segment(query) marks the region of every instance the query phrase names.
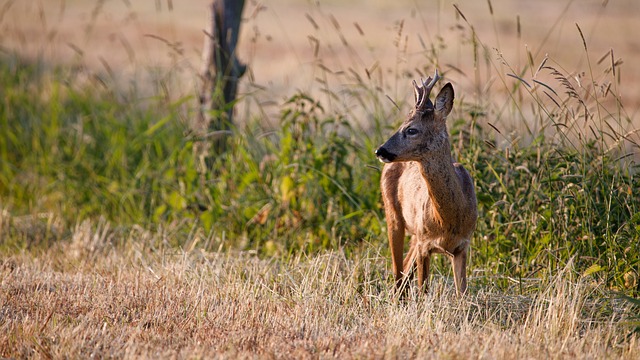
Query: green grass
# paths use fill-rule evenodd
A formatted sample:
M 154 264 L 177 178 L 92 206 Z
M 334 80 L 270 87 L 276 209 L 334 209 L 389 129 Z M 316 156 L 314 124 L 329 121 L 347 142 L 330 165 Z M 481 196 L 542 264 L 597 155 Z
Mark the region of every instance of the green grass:
M 299 93 L 282 105 L 280 129 L 270 129 L 256 121 L 249 121 L 230 138 L 228 151 L 214 159 L 211 171 L 200 172 L 191 147 L 195 140 L 179 117 L 184 101 L 169 104 L 162 98 L 149 99 L 117 98 L 107 91 L 67 84 L 64 70 L 46 73 L 36 64 L 5 56 L 0 63 L 0 96 L 5 101 L 0 111 L 1 153 L 0 193 L 11 231 L 3 233 L 2 252 L 12 252 L 41 243 L 47 245 L 68 238 L 69 229 L 86 219 L 104 218 L 125 229 L 138 225 L 157 231 L 166 228 L 176 229 L 167 242 L 172 246 L 255 250 L 264 255 L 284 256 L 343 248 L 349 253 L 366 246 L 385 247 L 384 217 L 379 198 L 379 168 L 374 159 L 373 150 L 391 130 L 381 124 L 367 131 L 325 111 L 321 102 Z M 573 258 L 578 272 L 589 274 L 608 287 L 636 295 L 640 247 L 640 222 L 636 191 L 640 186 L 635 168 L 627 167 L 592 140 L 574 148 L 541 134 L 529 144 L 516 143 L 506 149 L 488 145 L 492 135 L 471 119 L 475 113 L 459 110 L 451 121 L 452 142 L 461 162 L 470 169 L 476 182 L 480 215 L 474 239 L 471 268 L 481 275 L 476 279 L 505 285 L 509 278 L 549 277 Z M 17 219 L 26 219 L 46 225 L 38 236 L 20 230 Z M 187 234 L 200 231 L 203 241 L 199 244 L 186 244 Z M 57 218 L 58 230 L 50 231 L 52 217 Z M 435 262 L 446 272 L 444 260 Z

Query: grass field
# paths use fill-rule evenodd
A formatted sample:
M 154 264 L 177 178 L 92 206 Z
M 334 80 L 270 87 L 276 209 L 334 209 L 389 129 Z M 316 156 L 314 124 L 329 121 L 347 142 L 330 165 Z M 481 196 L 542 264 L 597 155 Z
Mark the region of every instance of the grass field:
M 637 66 L 630 60 L 639 51 L 631 37 L 639 10 L 634 3 L 541 1 L 537 10 L 517 1 L 461 2 L 455 7 L 443 2 L 420 6 L 413 2 L 327 2 L 319 5 L 293 1 L 248 3 L 240 54 L 252 69 L 243 80 L 237 111 L 238 124 L 224 154 L 217 155 L 206 173 L 192 151 L 197 139 L 188 126 L 195 115 L 193 91 L 206 1 L 183 5 L 172 2 L 0 1 L 0 320 L 0 356 L 11 358 L 109 357 L 130 358 L 284 357 L 289 358 L 640 358 L 640 200 Z M 410 293 L 403 299 L 394 294 L 379 187 L 380 166 L 373 154 L 413 105 L 410 81 L 430 74 L 436 66 L 454 85 L 457 99 L 448 121 L 454 156 L 469 170 L 475 181 L 480 216 L 471 246 L 468 295 L 456 299 L 447 258 L 435 257 L 429 294 Z
M 162 238 L 137 229 L 126 236 L 131 239 L 123 248 L 114 249 L 108 235 L 113 231 L 104 223 L 97 225 L 86 223 L 75 228 L 71 240 L 47 249 L 47 255 L 21 254 L 3 258 L 0 269 L 2 276 L 2 319 L 0 343 L 4 356 L 52 358 L 67 357 L 168 358 L 412 358 L 609 358 L 636 359 L 640 353 L 637 334 L 632 330 L 638 326 L 637 311 L 629 302 L 613 297 L 589 277 L 576 276 L 571 265 L 548 278 L 513 281 L 504 289 L 472 282 L 470 296 L 457 300 L 451 282 L 440 275 L 434 277 L 435 285 L 427 296 L 413 292 L 400 301 L 391 290 L 386 256 L 372 249 L 347 257 L 343 252 L 333 251 L 311 256 L 299 255 L 286 259 L 260 259 L 250 254 L 232 252 L 208 253 L 198 249 L 188 252 L 175 249 L 152 249 L 154 243 L 162 243 Z

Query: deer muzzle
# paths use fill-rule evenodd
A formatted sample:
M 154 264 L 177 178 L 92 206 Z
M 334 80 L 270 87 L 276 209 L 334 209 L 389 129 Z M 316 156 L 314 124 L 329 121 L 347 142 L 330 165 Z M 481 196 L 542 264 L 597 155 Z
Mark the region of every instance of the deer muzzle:
M 379 147 L 375 152 L 375 154 L 380 161 L 384 163 L 389 163 L 393 161 L 393 160 L 398 156 L 394 154 L 389 152 L 383 147 Z

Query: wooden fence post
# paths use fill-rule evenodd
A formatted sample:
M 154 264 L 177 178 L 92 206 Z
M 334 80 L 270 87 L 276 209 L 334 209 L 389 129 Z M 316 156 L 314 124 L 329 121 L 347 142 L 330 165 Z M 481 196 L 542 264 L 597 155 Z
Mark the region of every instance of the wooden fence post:
M 203 62 L 201 72 L 201 87 L 199 97 L 199 110 L 194 130 L 200 139 L 195 148 L 201 164 L 205 169 L 209 168 L 207 159 L 224 151 L 226 147 L 227 139 L 233 124 L 233 110 L 236 97 L 239 78 L 245 73 L 247 67 L 238 60 L 236 52 L 240 26 L 244 4 L 245 0 L 213 0 L 210 5 L 209 12 L 209 27 L 205 32 L 205 37 L 203 51 Z

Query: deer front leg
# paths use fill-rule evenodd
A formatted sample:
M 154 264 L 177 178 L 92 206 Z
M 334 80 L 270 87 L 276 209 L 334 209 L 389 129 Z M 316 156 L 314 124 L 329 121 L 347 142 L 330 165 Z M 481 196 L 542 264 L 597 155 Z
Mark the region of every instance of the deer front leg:
M 430 265 L 430 253 L 423 257 L 421 254 L 417 254 L 417 262 L 418 282 L 419 288 L 426 292 L 427 292 L 428 288 L 429 277 Z
M 456 252 L 451 260 L 453 269 L 454 276 L 454 280 L 458 296 L 464 295 L 466 291 L 467 287 L 466 270 L 466 264 L 467 258 L 468 246 L 465 246 L 464 248 Z
M 403 278 L 403 266 L 404 268 L 403 259 L 404 243 L 405 231 L 404 226 L 394 221 L 388 221 L 388 236 L 392 260 L 392 268 L 396 283 L 396 287 L 399 288 L 402 286 Z

